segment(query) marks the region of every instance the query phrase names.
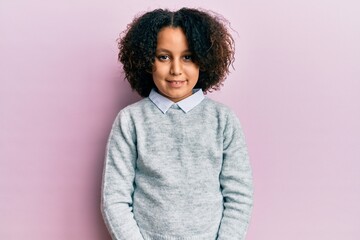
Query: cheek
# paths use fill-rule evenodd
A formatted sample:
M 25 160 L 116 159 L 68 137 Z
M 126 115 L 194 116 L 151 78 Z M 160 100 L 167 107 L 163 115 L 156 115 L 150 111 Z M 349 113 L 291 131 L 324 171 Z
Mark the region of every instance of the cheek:
M 198 80 L 199 76 L 199 68 L 195 66 L 192 66 L 192 67 L 188 69 L 187 74 L 190 77 L 194 80 Z
M 153 69 L 152 76 L 153 74 L 153 79 L 158 78 L 162 78 L 167 75 L 167 74 L 169 71 L 165 65 L 163 64 L 154 64 Z
M 155 82 L 159 77 L 159 70 L 158 66 L 155 65 L 157 64 L 154 64 L 152 70 L 152 77 Z

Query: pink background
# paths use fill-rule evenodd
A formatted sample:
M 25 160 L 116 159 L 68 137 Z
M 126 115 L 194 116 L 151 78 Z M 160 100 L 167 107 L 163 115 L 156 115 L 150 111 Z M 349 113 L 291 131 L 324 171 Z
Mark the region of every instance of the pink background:
M 31 239 L 42 240 L 89 240 L 110 239 L 100 213 L 100 188 L 105 144 L 114 117 L 121 108 L 139 99 L 122 79 L 121 65 L 117 63 L 116 38 L 138 12 L 161 7 L 176 9 L 181 6 L 202 7 L 220 12 L 231 21 L 237 49 L 235 66 L 222 91 L 207 95 L 232 107 L 241 119 L 247 139 L 255 181 L 255 205 L 247 240 L 319 240 L 360 239 L 360 55 L 360 32 L 359 1 L 304 0 L 300 1 L 279 0 L 227 1 L 147 1 L 143 0 L 121 1 L 79 0 L 75 1 L 1 0 L 0 7 L 0 239 L 9 240 Z

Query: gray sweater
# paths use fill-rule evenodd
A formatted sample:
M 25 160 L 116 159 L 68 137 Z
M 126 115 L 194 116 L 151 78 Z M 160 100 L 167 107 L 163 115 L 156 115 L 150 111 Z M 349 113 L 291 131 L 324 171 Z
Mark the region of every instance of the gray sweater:
M 241 240 L 245 238 L 252 207 L 252 176 L 244 136 L 238 119 L 229 108 L 208 98 L 204 99 L 190 111 L 184 112 L 176 104 L 164 114 L 148 97 L 121 110 L 114 122 L 107 145 L 102 191 L 102 210 L 105 221 L 114 239 L 133 240 Z

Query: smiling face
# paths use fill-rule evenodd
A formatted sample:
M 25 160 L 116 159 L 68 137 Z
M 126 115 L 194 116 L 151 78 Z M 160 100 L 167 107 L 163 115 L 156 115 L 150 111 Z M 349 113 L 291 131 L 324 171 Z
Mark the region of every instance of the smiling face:
M 178 27 L 165 27 L 158 33 L 156 53 L 152 76 L 153 76 L 153 80 L 160 94 L 175 102 L 181 101 L 192 94 L 192 91 L 198 80 L 199 76 L 199 66 L 193 62 L 191 53 L 188 47 L 188 43 L 185 35 L 182 29 Z

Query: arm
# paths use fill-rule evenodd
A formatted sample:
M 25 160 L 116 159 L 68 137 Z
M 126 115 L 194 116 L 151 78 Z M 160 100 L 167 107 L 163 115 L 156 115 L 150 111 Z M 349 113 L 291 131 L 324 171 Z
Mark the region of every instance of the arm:
M 224 140 L 223 161 L 222 170 L 220 174 L 220 182 L 224 203 L 223 219 L 222 217 L 217 240 L 244 240 L 250 219 L 253 199 L 252 180 L 252 176 L 245 139 L 239 122 L 237 118 L 234 114 L 231 114 L 228 119 L 224 134 Z
M 132 208 L 132 196 L 134 189 L 134 181 L 137 155 L 135 138 L 130 130 L 127 117 L 124 111 L 121 111 L 115 120 L 111 131 L 107 145 L 104 170 L 103 174 L 102 197 L 102 211 L 105 222 L 114 240 L 143 240 L 142 236 L 133 215 Z

